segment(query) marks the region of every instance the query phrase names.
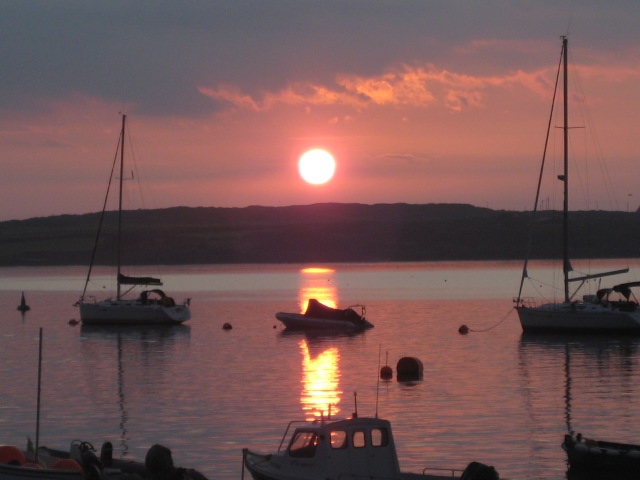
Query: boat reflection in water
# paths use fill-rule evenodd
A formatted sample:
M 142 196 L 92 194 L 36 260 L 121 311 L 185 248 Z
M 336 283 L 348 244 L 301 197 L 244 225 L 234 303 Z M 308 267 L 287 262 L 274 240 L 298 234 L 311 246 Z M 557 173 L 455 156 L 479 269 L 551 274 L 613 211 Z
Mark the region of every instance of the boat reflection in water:
M 117 402 L 119 413 L 119 437 L 112 455 L 126 458 L 130 455 L 128 424 L 129 415 L 127 397 L 128 390 L 140 386 L 149 385 L 151 379 L 157 379 L 175 354 L 175 348 L 178 343 L 188 341 L 190 334 L 190 327 L 185 325 L 131 326 L 119 326 L 89 325 L 83 324 L 81 328 L 82 350 L 84 359 L 93 357 L 95 364 L 87 366 L 94 383 L 100 385 L 105 389 L 117 388 Z M 140 378 L 140 374 L 137 370 L 126 376 L 127 364 L 131 362 L 147 365 L 146 378 Z M 117 386 L 110 382 L 114 369 L 117 375 Z M 134 393 L 133 403 L 139 402 L 138 393 Z

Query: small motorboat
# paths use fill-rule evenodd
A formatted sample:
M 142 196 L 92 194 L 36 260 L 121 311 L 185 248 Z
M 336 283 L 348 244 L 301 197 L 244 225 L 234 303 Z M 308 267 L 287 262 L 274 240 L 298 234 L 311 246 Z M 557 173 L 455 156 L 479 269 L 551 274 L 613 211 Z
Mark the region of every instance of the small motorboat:
M 0 480 L 168 480 L 206 480 L 205 476 L 195 470 L 174 466 L 170 449 L 158 444 L 152 446 L 147 453 L 145 462 L 117 459 L 113 459 L 113 448 L 110 442 L 104 442 L 99 457 L 90 442 L 75 440 L 71 443 L 69 451 L 57 450 L 42 446 L 37 449 L 37 454 L 30 444 L 25 452 L 12 445 L 0 445 Z
M 640 445 L 625 444 L 584 438 L 581 433 L 574 436 L 566 434 L 561 447 L 567 452 L 570 471 L 575 472 L 604 473 L 620 476 L 627 475 L 637 478 L 640 467 Z
M 396 449 L 389 421 L 377 418 L 358 418 L 357 413 L 351 418 L 333 421 L 322 418 L 312 421 L 294 421 L 289 423 L 277 451 L 271 454 L 259 454 L 243 448 L 243 464 L 250 473 L 254 480 L 297 480 L 360 479 L 433 480 L 463 478 L 467 480 L 479 479 L 490 480 L 498 480 L 498 474 L 494 468 L 478 462 L 471 462 L 464 471 L 450 468 L 425 468 L 422 473 L 406 473 L 400 471 Z
M 364 305 L 352 305 L 345 309 L 338 309 L 330 307 L 321 303 L 316 299 L 309 299 L 305 314 L 280 312 L 276 313 L 276 318 L 282 322 L 287 329 L 296 330 L 315 329 L 338 330 L 348 330 L 355 331 L 373 328 L 374 325 L 364 318 L 366 309 Z M 354 309 L 360 309 L 360 314 Z

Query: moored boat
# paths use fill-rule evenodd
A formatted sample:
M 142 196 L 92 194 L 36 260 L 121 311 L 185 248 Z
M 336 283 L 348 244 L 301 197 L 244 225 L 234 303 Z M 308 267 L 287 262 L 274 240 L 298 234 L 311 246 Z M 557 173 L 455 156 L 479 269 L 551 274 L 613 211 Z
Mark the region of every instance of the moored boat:
M 14 446 L 0 444 L 0 480 L 171 480 L 206 480 L 206 477 L 196 470 L 174 466 L 170 449 L 158 444 L 152 446 L 146 454 L 145 462 L 117 459 L 113 459 L 113 448 L 111 442 L 105 442 L 98 457 L 93 446 L 88 442 L 75 440 L 71 443 L 69 452 L 40 446 L 36 451 L 28 447 L 24 452 Z
M 287 329 L 295 330 L 314 329 L 337 330 L 350 330 L 355 331 L 373 328 L 373 324 L 365 318 L 366 309 L 364 305 L 352 305 L 345 309 L 339 309 L 330 307 L 321 303 L 316 299 L 310 299 L 304 314 L 296 313 L 279 312 L 275 315 L 277 319 L 281 321 Z M 360 311 L 360 314 L 355 310 L 357 307 Z
M 577 296 L 580 289 L 589 281 L 615 275 L 619 275 L 629 272 L 628 268 L 613 271 L 590 274 L 574 274 L 570 259 L 569 244 L 570 229 L 569 192 L 569 148 L 568 133 L 570 129 L 568 121 L 568 39 L 563 37 L 561 56 L 562 61 L 558 69 L 558 78 L 562 66 L 564 107 L 563 118 L 563 173 L 557 177 L 563 185 L 562 242 L 563 299 L 559 301 L 546 301 L 524 297 L 522 293 L 525 279 L 529 279 L 527 258 L 524 263 L 518 296 L 514 298 L 515 308 L 518 314 L 523 332 L 581 332 L 592 333 L 615 332 L 640 334 L 640 313 L 637 300 L 630 298 L 632 286 L 639 286 L 640 282 L 631 282 L 623 283 L 609 289 L 600 289 L 597 295 L 587 295 Z M 541 169 L 533 214 L 537 214 L 542 176 Z M 608 297 L 615 293 L 622 294 L 618 300 Z M 549 137 L 549 121 L 547 132 L 547 144 Z M 577 286 L 572 292 L 570 288 L 572 284 Z M 543 168 L 545 162 L 546 150 L 543 159 Z
M 190 299 L 186 299 L 181 303 L 177 303 L 162 290 L 155 288 L 148 290 L 142 290 L 137 296 L 127 296 L 132 294 L 134 289 L 159 286 L 163 285 L 161 279 L 148 276 L 130 276 L 122 273 L 122 256 L 124 244 L 122 237 L 124 158 L 126 122 L 126 115 L 123 115 L 119 143 L 119 168 L 112 168 L 111 175 L 108 183 L 110 187 L 115 174 L 119 171 L 118 219 L 117 224 L 116 246 L 117 272 L 115 297 L 99 301 L 86 293 L 94 264 L 95 252 L 101 232 L 101 226 L 98 230 L 92 258 L 89 267 L 82 295 L 76 304 L 79 308 L 82 323 L 86 325 L 154 325 L 182 323 L 190 319 Z M 101 217 L 105 218 L 106 198 Z
M 566 434 L 561 447 L 566 451 L 571 472 L 587 472 L 591 474 L 622 475 L 631 475 L 636 478 L 640 471 L 640 445 L 618 443 L 584 438 L 581 434 L 574 436 Z
M 453 468 L 425 468 L 422 473 L 401 472 L 391 428 L 390 421 L 377 418 L 366 417 L 360 418 L 355 413 L 352 418 L 332 421 L 322 418 L 312 421 L 290 422 L 276 452 L 269 454 L 256 453 L 247 448 L 243 449 L 243 460 L 245 468 L 249 471 L 254 480 L 291 480 L 362 479 L 431 480 L 461 478 L 468 480 L 476 479 L 497 480 L 499 475 L 494 468 L 477 462 L 471 462 L 464 471 Z

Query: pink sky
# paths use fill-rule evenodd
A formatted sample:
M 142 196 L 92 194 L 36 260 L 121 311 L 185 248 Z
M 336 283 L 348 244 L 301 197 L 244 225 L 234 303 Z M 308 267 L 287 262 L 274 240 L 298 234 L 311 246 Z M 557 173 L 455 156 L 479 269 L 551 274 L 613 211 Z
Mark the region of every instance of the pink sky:
M 640 107 L 640 41 L 636 23 L 640 9 L 635 2 L 622 2 L 615 8 L 597 4 L 575 10 L 570 2 L 559 2 L 552 8 L 545 2 L 514 2 L 506 6 L 477 7 L 477 2 L 326 2 L 273 2 L 268 10 L 262 2 L 194 2 L 178 13 L 165 4 L 138 11 L 124 1 L 101 7 L 78 2 L 43 4 L 26 0 L 7 7 L 4 45 L 15 49 L 7 57 L 0 108 L 0 153 L 4 172 L 0 180 L 0 220 L 100 211 L 117 139 L 121 112 L 127 112 L 139 173 L 148 191 L 143 207 L 198 206 L 234 207 L 298 205 L 325 202 L 388 203 L 465 203 L 497 209 L 532 209 L 562 36 L 568 28 L 573 76 L 589 110 L 585 120 L 580 102 L 571 101 L 571 125 L 592 127 L 571 130 L 573 151 L 580 172 L 572 176 L 572 208 L 635 209 L 640 205 L 637 118 Z M 333 180 L 322 186 L 307 185 L 298 175 L 297 160 L 305 150 L 324 147 L 336 157 L 337 167 Z M 560 167 L 560 133 L 554 130 L 549 176 L 556 176 Z M 558 194 L 548 190 L 542 196 L 559 206 Z M 119 13 L 134 18 L 123 23 Z

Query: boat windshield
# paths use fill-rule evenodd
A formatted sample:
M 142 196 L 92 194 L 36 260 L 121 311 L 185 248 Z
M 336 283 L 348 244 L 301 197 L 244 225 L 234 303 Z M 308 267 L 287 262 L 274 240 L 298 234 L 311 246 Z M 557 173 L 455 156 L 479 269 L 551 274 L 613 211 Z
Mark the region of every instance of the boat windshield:
M 289 454 L 293 457 L 304 457 L 309 458 L 314 456 L 318 445 L 318 436 L 316 432 L 306 431 L 297 431 L 292 438 L 289 448 Z

